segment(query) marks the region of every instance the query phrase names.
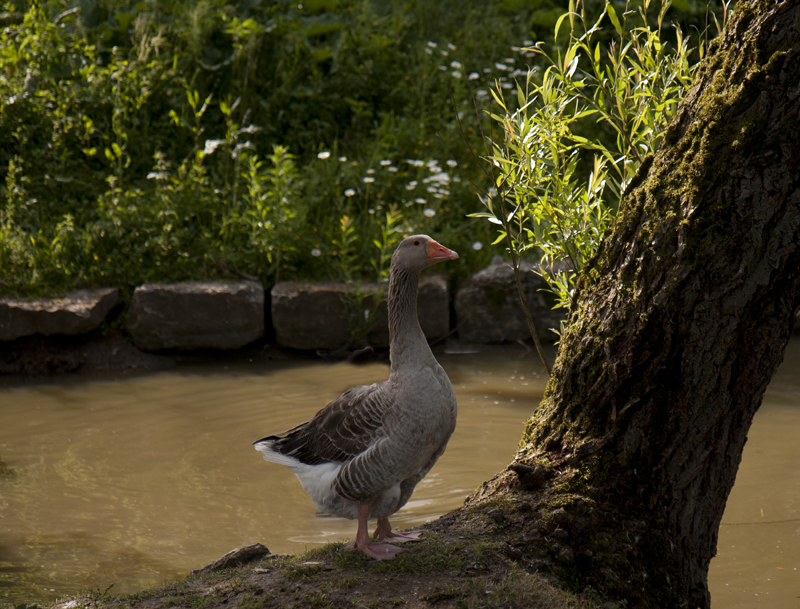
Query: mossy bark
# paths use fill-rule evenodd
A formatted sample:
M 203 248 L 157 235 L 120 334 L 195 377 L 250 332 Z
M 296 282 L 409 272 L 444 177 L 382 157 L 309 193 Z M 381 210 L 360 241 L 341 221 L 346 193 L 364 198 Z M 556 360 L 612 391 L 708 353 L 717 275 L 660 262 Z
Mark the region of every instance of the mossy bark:
M 660 151 L 643 168 L 627 196 L 611 234 L 581 278 L 572 305 L 570 319 L 543 402 L 529 422 L 511 469 L 485 485 L 472 501 L 469 511 L 502 499 L 525 507 L 529 517 L 517 519 L 502 532 L 527 561 L 544 561 L 556 575 L 579 589 L 590 585 L 635 607 L 708 607 L 707 570 L 716 548 L 719 523 L 738 468 L 748 430 L 792 332 L 800 281 L 800 2 L 756 0 L 737 5 L 735 16 L 705 62 Z

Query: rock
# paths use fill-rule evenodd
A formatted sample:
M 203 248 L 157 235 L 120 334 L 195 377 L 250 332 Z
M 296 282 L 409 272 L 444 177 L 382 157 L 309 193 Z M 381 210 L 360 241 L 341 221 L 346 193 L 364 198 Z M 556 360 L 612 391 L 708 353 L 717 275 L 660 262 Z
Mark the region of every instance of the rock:
M 505 521 L 505 516 L 501 510 L 497 508 L 495 508 L 488 511 L 486 515 L 496 523 L 499 524 L 503 524 Z
M 204 573 L 237 567 L 255 561 L 271 554 L 269 550 L 262 544 L 257 543 L 252 545 L 232 550 L 219 559 L 199 569 L 190 571 L 188 575 L 192 576 Z
M 540 487 L 554 475 L 548 469 L 538 464 L 530 465 L 515 462 L 508 466 L 509 470 L 517 474 L 523 489 L 528 490 L 534 490 Z
M 488 267 L 473 274 L 471 284 L 458 290 L 455 299 L 455 308 L 459 337 L 462 341 L 476 343 L 497 343 L 531 338 L 525 316 L 520 305 L 514 273 L 512 267 L 498 258 Z M 521 266 L 522 273 L 521 278 L 531 313 L 541 342 L 554 342 L 558 336 L 549 329 L 558 328 L 565 313 L 554 311 L 540 290 L 546 287 L 545 281 L 533 272 L 534 264 L 523 262 Z
M 259 281 L 233 281 L 229 282 L 192 282 L 172 284 L 146 284 L 135 289 L 125 321 L 126 328 L 130 333 L 135 344 L 142 349 L 155 350 L 171 348 L 180 349 L 195 349 L 204 348 L 233 349 L 241 347 L 262 337 L 265 329 L 264 310 L 264 290 Z
M 277 283 L 271 290 L 271 302 L 272 322 L 275 329 L 277 343 L 282 346 L 297 349 L 335 349 L 341 347 L 349 342 L 348 321 L 344 298 L 353 294 L 354 290 L 342 283 L 327 283 L 313 284 L 294 281 L 286 281 Z
M 560 527 L 561 527 L 568 523 L 570 519 L 567 511 L 563 508 L 558 508 L 552 512 L 552 518 L 555 523 Z
M 276 284 L 271 290 L 272 318 L 278 344 L 293 349 L 317 349 L 334 350 L 368 343 L 375 347 L 386 348 L 389 344 L 387 304 L 383 300 L 375 307 L 374 300 L 379 288 L 374 284 L 361 284 L 362 301 L 358 302 L 356 286 L 335 282 L 314 284 L 287 281 Z M 418 312 L 422 329 L 429 340 L 445 336 L 449 330 L 449 295 L 446 278 L 439 275 L 421 277 L 418 300 Z
M 69 293 L 62 298 L 48 298 L 29 301 L 7 298 L 0 299 L 0 341 L 9 341 L 20 337 L 38 334 L 47 335 L 65 334 L 70 335 L 87 333 L 99 327 L 106 316 L 117 302 L 119 292 L 118 288 L 103 288 L 94 290 L 80 290 Z

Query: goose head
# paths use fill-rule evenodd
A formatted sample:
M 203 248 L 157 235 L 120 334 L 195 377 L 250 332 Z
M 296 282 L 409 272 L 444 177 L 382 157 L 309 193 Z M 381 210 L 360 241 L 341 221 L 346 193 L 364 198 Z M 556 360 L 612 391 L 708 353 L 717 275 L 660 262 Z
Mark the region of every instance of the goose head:
M 457 253 L 443 246 L 427 235 L 413 235 L 404 239 L 398 246 L 392 257 L 391 262 L 392 267 L 420 271 L 442 261 L 459 259 Z

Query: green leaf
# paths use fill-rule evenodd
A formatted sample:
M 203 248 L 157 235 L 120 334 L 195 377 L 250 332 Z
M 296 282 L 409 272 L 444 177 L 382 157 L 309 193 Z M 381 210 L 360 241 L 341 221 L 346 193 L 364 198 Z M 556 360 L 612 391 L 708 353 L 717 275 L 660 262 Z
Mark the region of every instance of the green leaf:
M 566 18 L 570 17 L 570 13 L 569 12 L 561 15 L 558 19 L 555 26 L 554 31 L 554 40 L 558 40 L 558 35 L 561 25 Z
M 623 35 L 622 28 L 618 17 L 614 8 L 612 4 L 608 3 L 607 2 L 606 6 L 608 14 L 617 33 L 621 38 Z
M 497 244 L 501 241 L 506 238 L 507 235 L 505 231 L 500 231 L 498 237 L 493 241 L 491 245 L 493 246 Z

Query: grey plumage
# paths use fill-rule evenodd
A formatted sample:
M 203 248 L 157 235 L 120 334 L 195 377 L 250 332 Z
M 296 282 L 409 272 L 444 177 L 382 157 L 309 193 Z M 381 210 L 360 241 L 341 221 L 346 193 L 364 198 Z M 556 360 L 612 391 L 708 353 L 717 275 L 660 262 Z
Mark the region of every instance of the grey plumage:
M 355 519 L 357 504 L 369 506 L 371 518 L 386 518 L 406 504 L 417 484 L 428 472 L 443 453 L 455 428 L 457 409 L 455 394 L 445 372 L 435 359 L 420 328 L 416 308 L 420 271 L 440 260 L 453 260 L 458 256 L 423 234 L 404 239 L 393 254 L 387 298 L 389 318 L 391 368 L 389 378 L 384 382 L 348 390 L 321 410 L 310 420 L 282 434 L 267 437 L 255 443 L 266 459 L 287 465 L 294 471 L 321 511 Z

